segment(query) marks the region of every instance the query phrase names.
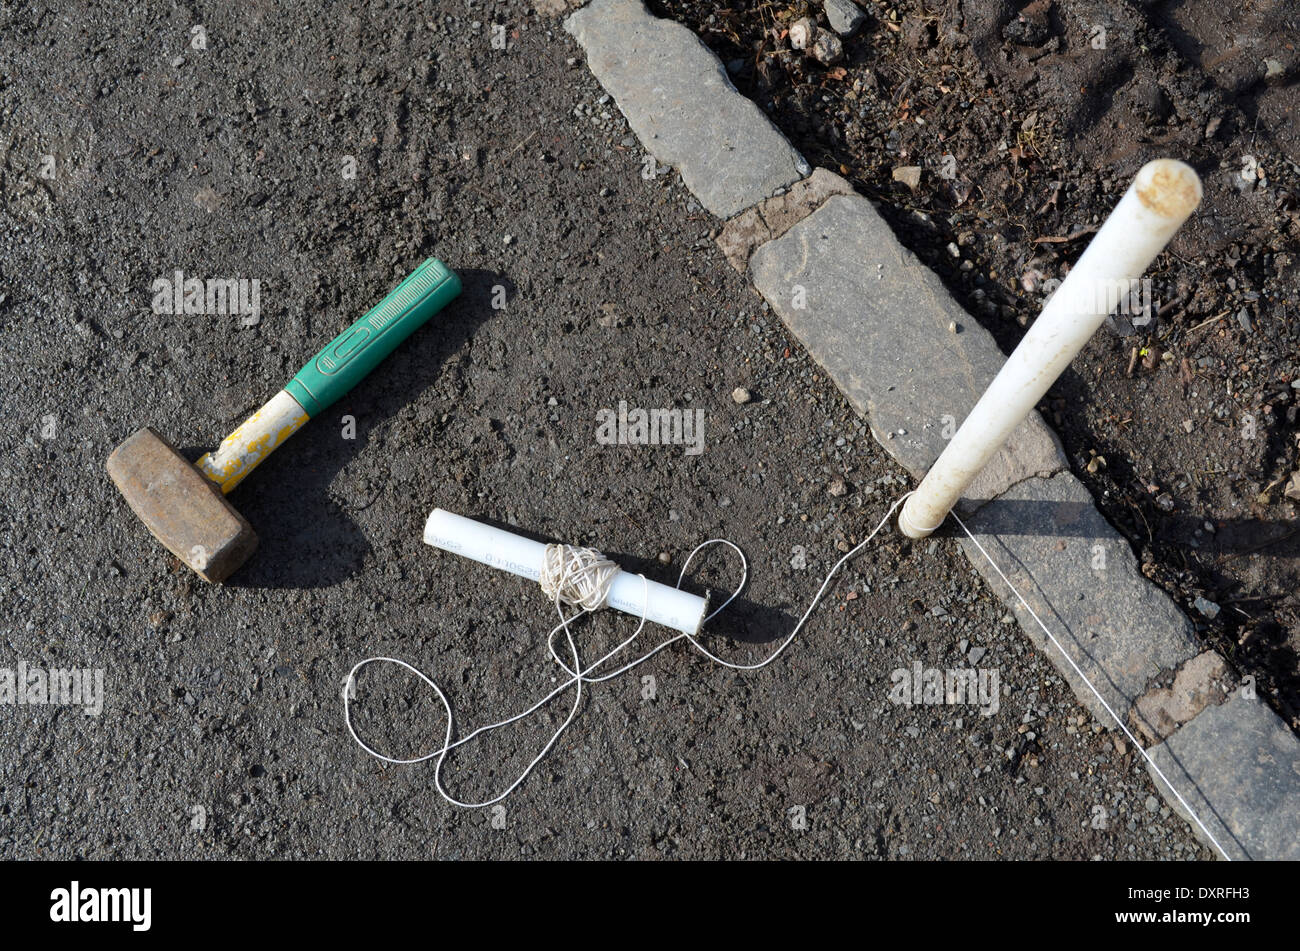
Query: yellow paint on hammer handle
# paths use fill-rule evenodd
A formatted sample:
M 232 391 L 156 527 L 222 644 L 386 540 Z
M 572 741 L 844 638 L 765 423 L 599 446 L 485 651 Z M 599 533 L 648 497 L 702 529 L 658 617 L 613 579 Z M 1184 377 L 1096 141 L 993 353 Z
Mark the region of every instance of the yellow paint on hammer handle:
M 262 461 L 309 419 L 307 412 L 288 392 L 282 390 L 228 436 L 215 451 L 204 455 L 196 462 L 197 467 L 226 494 L 237 485 Z

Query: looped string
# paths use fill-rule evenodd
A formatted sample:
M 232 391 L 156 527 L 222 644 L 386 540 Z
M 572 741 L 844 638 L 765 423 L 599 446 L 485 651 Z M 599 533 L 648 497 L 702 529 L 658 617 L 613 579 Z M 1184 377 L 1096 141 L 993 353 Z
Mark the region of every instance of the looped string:
M 708 651 L 693 634 L 679 633 L 663 641 L 625 665 L 603 673 L 596 672 L 635 641 L 645 627 L 650 585 L 643 575 L 643 602 L 640 620 L 630 636 L 590 664 L 584 666 L 569 626 L 574 620 L 603 606 L 613 574 L 605 576 L 611 563 L 597 551 L 560 545 L 548 545 L 541 583 L 560 619 L 546 639 L 551 657 L 568 678 L 528 708 L 504 720 L 477 728 L 465 736 L 453 741 L 454 725 L 451 704 L 436 682 L 404 660 L 381 656 L 364 659 L 350 669 L 343 690 L 344 720 L 350 735 L 367 753 L 387 763 L 407 765 L 434 759 L 434 783 L 438 793 L 449 803 L 469 809 L 490 806 L 508 797 L 541 761 L 572 722 L 581 704 L 582 685 L 604 682 L 627 672 L 676 642 L 685 640 L 714 663 L 736 670 L 756 670 L 773 662 L 801 631 L 841 567 L 871 542 L 911 492 L 896 500 L 868 536 L 834 563 L 802 617 L 782 642 L 762 661 L 751 664 L 732 663 Z M 416 675 L 434 691 L 446 714 L 446 730 L 441 748 L 416 757 L 399 759 L 378 752 L 360 738 L 350 719 L 350 704 L 357 671 L 373 663 L 394 664 Z M 454 798 L 442 785 L 441 772 L 446 754 L 476 737 L 524 719 L 570 688 L 574 688 L 574 702 L 566 718 L 515 780 L 499 794 L 481 802 L 465 802 Z M 740 559 L 741 579 L 730 595 L 704 619 L 705 625 L 720 614 L 744 589 L 748 580 L 748 562 L 742 550 L 728 539 L 714 538 L 701 543 L 686 557 L 676 587 L 680 588 L 690 564 L 700 552 L 716 544 L 730 548 Z M 562 630 L 570 659 L 561 658 L 554 641 Z M 582 608 L 572 615 L 565 615 L 564 604 Z
M 539 583 L 543 593 L 551 600 L 582 608 L 589 613 L 605 607 L 611 583 L 620 570 L 617 564 L 607 558 L 600 552 L 591 548 L 581 548 L 560 544 L 546 545 Z
M 604 606 L 612 576 L 620 570 L 596 550 L 560 545 L 548 545 L 540 584 L 555 606 L 560 622 L 547 637 L 548 652 L 569 678 L 522 712 L 499 722 L 480 727 L 453 742 L 453 717 L 450 703 L 436 682 L 405 661 L 388 657 L 372 657 L 358 662 L 349 672 L 343 691 L 345 725 L 353 738 L 368 754 L 392 764 L 413 764 L 436 758 L 434 781 L 438 793 L 451 804 L 468 808 L 486 807 L 501 801 L 514 792 L 577 716 L 584 685 L 610 680 L 646 661 L 665 648 L 684 639 L 714 663 L 736 670 L 757 670 L 772 662 L 785 650 L 802 629 L 842 566 L 871 542 L 911 493 L 898 497 L 868 536 L 836 562 L 792 631 L 763 661 L 743 665 L 722 659 L 705 648 L 695 636 L 679 632 L 623 666 L 601 674 L 595 672 L 636 640 L 645 626 L 649 587 L 643 575 L 644 594 L 640 623 L 627 639 L 584 668 L 569 626 L 572 621 Z M 360 739 L 350 719 L 350 697 L 358 670 L 372 663 L 394 664 L 415 674 L 432 689 L 446 712 L 446 731 L 441 748 L 406 760 L 379 753 Z M 463 802 L 453 797 L 442 787 L 441 772 L 446 754 L 478 736 L 526 718 L 572 686 L 575 690 L 574 701 L 567 717 L 515 781 L 495 797 L 481 802 Z M 1098 700 L 1155 773 L 1171 791 L 1194 822 L 1225 859 L 1232 859 L 1226 850 L 1121 719 L 955 511 L 954 520 Z M 686 558 L 676 585 L 679 589 L 692 560 L 711 545 L 724 545 L 734 551 L 741 561 L 741 580 L 729 597 L 704 619 L 706 624 L 719 614 L 743 591 L 748 579 L 748 563 L 742 550 L 730 540 L 715 538 L 699 544 Z M 563 630 L 572 665 L 555 650 L 555 635 Z M 570 617 L 564 613 L 563 604 L 582 608 Z

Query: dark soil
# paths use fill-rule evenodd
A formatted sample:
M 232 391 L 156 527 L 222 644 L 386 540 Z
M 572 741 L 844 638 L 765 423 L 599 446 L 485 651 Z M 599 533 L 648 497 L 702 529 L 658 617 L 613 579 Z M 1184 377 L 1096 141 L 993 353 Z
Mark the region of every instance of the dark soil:
M 1146 572 L 1185 607 L 1206 641 L 1228 657 L 1293 727 L 1300 727 L 1300 520 L 1284 486 L 1297 465 L 1297 408 L 1300 403 L 1300 154 L 1297 14 L 1289 3 L 1137 2 L 1106 4 L 1084 0 L 865 3 L 871 20 L 845 44 L 845 60 L 829 67 L 790 49 L 784 33 L 791 20 L 806 13 L 827 22 L 816 2 L 653 0 L 650 6 L 691 26 L 724 60 L 738 88 L 756 100 L 811 162 L 839 171 L 876 202 L 903 242 L 928 263 L 1008 351 L 1038 311 L 1053 278 L 1061 278 L 1144 161 L 1164 155 L 1196 166 L 1206 186 L 1203 205 L 1152 267 L 1156 320 L 1136 328 L 1122 316 L 1093 340 L 1039 407 L 1060 432 L 1076 474 L 1090 487 L 1110 521 L 1130 540 Z M 922 166 L 921 184 L 913 194 L 891 174 L 899 166 Z

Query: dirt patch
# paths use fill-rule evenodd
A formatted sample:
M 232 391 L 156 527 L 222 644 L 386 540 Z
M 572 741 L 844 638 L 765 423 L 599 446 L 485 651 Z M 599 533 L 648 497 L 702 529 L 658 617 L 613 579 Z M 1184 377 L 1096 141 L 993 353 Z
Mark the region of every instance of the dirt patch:
M 1300 236 L 1295 13 L 1283 3 L 1256 4 L 1242 17 L 1205 2 L 1117 6 L 1084 0 L 867 4 L 868 23 L 844 42 L 845 58 L 829 67 L 790 47 L 785 31 L 796 17 L 811 15 L 826 29 L 821 4 L 735 0 L 724 9 L 694 0 L 651 0 L 653 9 L 690 25 L 722 58 L 739 89 L 754 98 L 811 162 L 836 170 L 875 201 L 902 241 L 941 276 L 958 299 L 1010 350 L 1145 160 L 1166 155 L 1195 166 L 1206 188 L 1202 207 L 1151 269 L 1149 321 L 1119 315 L 1088 346 L 1039 407 L 1061 434 L 1073 468 L 1138 554 L 1145 572 L 1185 606 L 1205 640 L 1248 676 L 1293 728 L 1300 724 L 1300 519 L 1285 485 L 1297 467 L 1297 404 L 1300 399 L 1297 240 Z

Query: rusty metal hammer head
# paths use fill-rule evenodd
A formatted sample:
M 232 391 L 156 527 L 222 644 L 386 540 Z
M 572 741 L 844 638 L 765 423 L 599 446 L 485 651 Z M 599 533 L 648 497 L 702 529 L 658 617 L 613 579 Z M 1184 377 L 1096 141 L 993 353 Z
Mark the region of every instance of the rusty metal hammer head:
M 255 550 L 258 539 L 249 522 L 226 500 L 221 490 L 152 428 L 145 427 L 132 435 L 114 450 L 107 462 L 108 473 L 137 516 L 165 547 L 208 582 L 221 582 L 237 569 Z

